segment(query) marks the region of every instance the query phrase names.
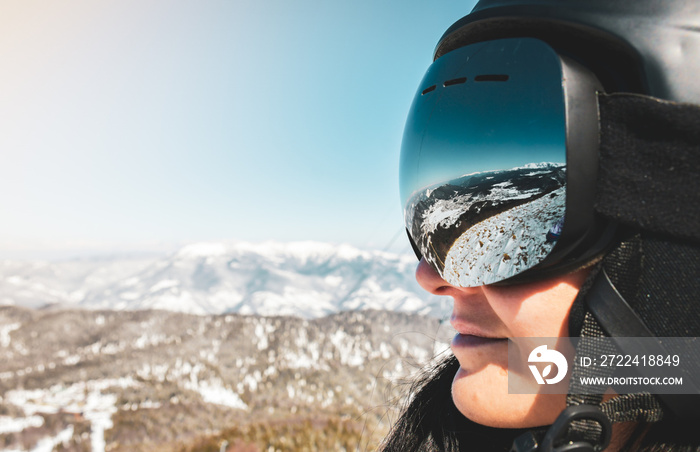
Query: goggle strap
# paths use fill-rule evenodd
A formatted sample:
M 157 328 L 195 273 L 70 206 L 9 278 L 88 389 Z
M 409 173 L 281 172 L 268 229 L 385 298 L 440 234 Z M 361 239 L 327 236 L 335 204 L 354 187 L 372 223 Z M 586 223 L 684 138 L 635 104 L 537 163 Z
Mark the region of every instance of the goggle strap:
M 670 102 L 646 96 L 631 94 L 599 94 L 601 133 L 600 156 L 596 198 L 596 210 L 604 216 L 624 224 L 651 231 L 700 242 L 700 186 L 700 106 Z

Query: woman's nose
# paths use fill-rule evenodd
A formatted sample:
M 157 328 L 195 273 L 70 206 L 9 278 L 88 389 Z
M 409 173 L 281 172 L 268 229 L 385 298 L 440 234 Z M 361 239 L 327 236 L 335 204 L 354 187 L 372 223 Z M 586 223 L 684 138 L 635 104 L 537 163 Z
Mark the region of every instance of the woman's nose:
M 456 287 L 446 282 L 428 262 L 422 257 L 416 269 L 416 281 L 427 291 L 436 295 L 454 295 L 465 290 L 470 290 L 459 287 Z

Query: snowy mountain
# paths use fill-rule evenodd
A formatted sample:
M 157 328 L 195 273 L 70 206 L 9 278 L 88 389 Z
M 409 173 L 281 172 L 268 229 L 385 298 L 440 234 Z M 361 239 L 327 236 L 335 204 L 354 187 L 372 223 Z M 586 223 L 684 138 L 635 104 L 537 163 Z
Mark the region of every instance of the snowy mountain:
M 58 450 L 103 452 L 219 450 L 222 440 L 249 445 L 245 448 L 228 450 L 376 450 L 407 393 L 402 381 L 409 380 L 424 367 L 444 358 L 453 331 L 448 324 L 425 316 L 373 310 L 346 312 L 315 319 L 276 316 L 222 315 L 194 315 L 162 311 L 33 310 L 15 307 L 0 307 L 0 451 Z M 305 447 L 290 447 L 292 439 Z
M 188 245 L 172 255 L 160 258 L 142 259 L 109 258 L 55 262 L 0 261 L 0 304 L 35 308 L 52 306 L 56 307 L 117 310 L 134 310 L 157 309 L 198 314 L 234 313 L 268 315 L 289 315 L 312 318 L 349 310 L 374 309 L 407 312 L 443 317 L 450 313 L 450 300 L 429 295 L 418 286 L 414 279 L 415 257 L 376 251 L 365 251 L 346 245 L 335 245 L 313 242 L 280 243 L 270 242 L 255 244 L 240 242 L 236 243 L 203 243 Z
M 186 246 L 168 257 L 144 259 L 110 258 L 56 262 L 0 261 L 0 304 L 15 306 L 0 306 L 0 451 L 81 450 L 122 452 L 138 450 L 183 451 L 220 450 L 224 443 L 233 445 L 228 450 L 375 450 L 407 396 L 405 384 L 425 367 L 444 357 L 454 330 L 443 319 L 451 310 L 451 299 L 429 296 L 414 280 L 415 257 L 312 242 L 284 243 L 258 243 L 203 243 Z

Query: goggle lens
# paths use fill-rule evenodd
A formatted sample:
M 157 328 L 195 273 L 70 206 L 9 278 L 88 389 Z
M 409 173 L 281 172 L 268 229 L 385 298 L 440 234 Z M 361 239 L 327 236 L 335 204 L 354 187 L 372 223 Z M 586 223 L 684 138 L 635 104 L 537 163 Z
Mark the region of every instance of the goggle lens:
M 448 283 L 463 287 L 477 286 L 499 282 L 517 275 L 541 262 L 548 256 L 558 239 L 566 209 L 566 121 L 561 62 L 555 51 L 539 40 L 527 38 L 497 40 L 465 46 L 442 56 L 431 65 L 415 97 L 406 125 L 402 146 L 400 172 L 401 192 L 406 226 L 418 250 Z

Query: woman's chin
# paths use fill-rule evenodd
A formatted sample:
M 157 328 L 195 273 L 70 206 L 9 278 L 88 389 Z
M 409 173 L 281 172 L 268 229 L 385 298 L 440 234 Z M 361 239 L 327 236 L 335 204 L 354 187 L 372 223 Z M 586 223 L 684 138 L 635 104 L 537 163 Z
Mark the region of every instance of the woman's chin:
M 504 428 L 527 428 L 551 424 L 566 406 L 566 394 L 508 394 L 508 378 L 506 370 L 500 366 L 489 365 L 470 373 L 460 367 L 453 381 L 452 390 L 452 396 L 456 407 L 467 418 L 479 424 L 491 427 Z

